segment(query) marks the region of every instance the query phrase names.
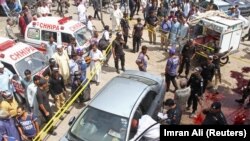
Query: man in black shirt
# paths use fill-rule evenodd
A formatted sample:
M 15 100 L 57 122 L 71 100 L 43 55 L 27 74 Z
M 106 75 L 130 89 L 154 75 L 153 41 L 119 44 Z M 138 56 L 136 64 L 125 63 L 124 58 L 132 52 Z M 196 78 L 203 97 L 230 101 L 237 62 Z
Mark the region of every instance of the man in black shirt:
M 54 58 L 50 58 L 49 61 L 49 67 L 45 69 L 45 70 L 42 74 L 48 81 L 49 77 L 53 74 L 52 73 L 54 67 L 59 67 L 59 66 L 56 62 Z
M 43 79 L 40 79 L 39 81 L 39 85 L 37 89 L 37 94 L 36 96 L 39 107 L 39 108 L 47 123 L 48 123 L 53 116 L 53 113 L 49 103 L 49 101 L 47 93 L 47 89 L 48 85 L 47 80 Z M 53 135 L 57 135 L 56 134 L 53 130 L 52 128 L 49 132 L 50 133 Z
M 204 93 L 206 89 L 208 84 L 211 83 L 215 73 L 215 69 L 216 69 L 214 64 L 212 63 L 213 61 L 213 56 L 209 56 L 207 59 L 207 64 L 206 62 L 203 66 L 202 64 L 202 70 L 201 75 L 203 78 L 204 79 L 203 92 Z
M 196 69 L 195 67 L 195 72 L 191 74 L 191 75 L 188 81 L 187 86 L 190 86 L 191 90 L 191 93 L 188 99 L 188 107 L 185 109 L 189 110 L 191 106 L 192 103 L 192 112 L 190 116 L 191 117 L 195 117 L 195 113 L 197 109 L 198 103 L 203 93 L 203 79 L 201 75 L 202 69 L 201 67 L 197 67 Z
M 185 77 L 187 78 L 189 73 L 190 67 L 190 63 L 191 59 L 194 55 L 195 53 L 195 49 L 193 45 L 193 41 L 191 40 L 189 40 L 184 46 L 182 51 L 181 54 L 180 61 L 181 59 L 181 61 L 178 73 L 179 73 L 178 76 L 180 76 L 183 71 L 184 65 L 185 67 L 185 75 L 186 75 Z
M 227 125 L 227 122 L 225 117 L 221 110 L 221 103 L 219 102 L 214 102 L 213 104 L 212 102 L 211 108 L 203 110 L 203 114 L 207 115 L 206 116 L 203 122 L 202 121 L 202 125 Z
M 132 34 L 133 38 L 133 51 L 134 53 L 139 51 L 139 48 L 141 44 L 141 40 L 143 33 L 143 25 L 141 24 L 141 20 L 139 17 L 137 20 L 137 24 L 135 24 L 133 30 Z
M 151 45 L 152 43 L 152 39 L 155 45 L 156 43 L 156 27 L 158 24 L 158 19 L 154 11 L 150 11 L 150 15 L 147 17 L 146 18 L 144 26 L 148 25 L 148 32 L 150 43 Z
M 125 66 L 125 54 L 123 50 L 125 42 L 124 41 L 122 38 L 122 34 L 119 32 L 117 32 L 116 37 L 117 38 L 113 41 L 112 46 L 112 51 L 115 63 L 115 67 L 118 74 L 120 73 L 119 68 L 119 60 L 121 60 L 121 66 L 123 71 L 125 71 L 124 64 Z
M 171 125 L 180 125 L 181 118 L 182 116 L 182 112 L 178 104 L 177 106 L 173 99 L 168 99 L 164 102 L 164 106 L 167 106 L 168 111 L 167 112 L 167 116 L 168 118 L 166 120 L 166 124 Z
M 50 84 L 49 87 L 50 92 L 53 96 L 55 101 L 55 104 L 58 111 L 63 105 L 65 101 L 64 92 L 65 94 L 66 90 L 64 83 L 63 78 L 61 74 L 59 74 L 59 68 L 55 67 L 54 66 L 52 76 L 50 77 L 49 84 Z
M 125 43 L 124 47 L 127 49 L 128 49 L 127 44 L 127 42 L 129 34 L 129 30 L 130 28 L 129 23 L 127 18 L 128 14 L 126 13 L 124 13 L 123 15 L 123 19 L 122 17 L 120 24 L 122 29 L 123 36 Z

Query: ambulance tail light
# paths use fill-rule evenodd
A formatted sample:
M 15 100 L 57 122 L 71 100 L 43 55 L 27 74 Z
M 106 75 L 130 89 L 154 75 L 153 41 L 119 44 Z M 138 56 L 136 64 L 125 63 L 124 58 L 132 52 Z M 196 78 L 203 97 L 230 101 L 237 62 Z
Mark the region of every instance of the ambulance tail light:
M 58 20 L 58 23 L 61 24 L 65 24 L 67 21 L 72 19 L 72 16 L 68 16 L 70 17 L 63 17 L 62 19 Z
M 15 41 L 11 40 L 7 40 L 9 41 L 6 41 L 2 43 L 0 43 L 0 51 L 3 51 L 8 48 L 12 47 L 15 43 Z

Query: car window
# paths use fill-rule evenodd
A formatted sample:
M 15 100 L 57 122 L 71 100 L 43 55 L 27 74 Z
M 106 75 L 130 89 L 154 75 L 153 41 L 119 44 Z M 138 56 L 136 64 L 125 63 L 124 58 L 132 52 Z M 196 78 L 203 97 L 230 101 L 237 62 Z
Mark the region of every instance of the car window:
M 27 33 L 27 37 L 31 39 L 41 40 L 40 39 L 40 30 L 35 28 L 29 28 Z
M 84 140 L 92 141 L 112 141 L 114 140 L 125 141 L 126 134 L 128 122 L 128 119 L 123 117 L 118 116 L 110 113 L 99 110 L 92 107 L 87 107 L 79 117 L 72 127 L 69 133 L 75 137 L 76 137 L 75 141 L 76 140 L 86 141 Z
M 80 29 L 74 33 L 74 37 L 78 43 L 80 45 L 78 46 L 83 46 L 86 42 L 90 40 L 92 36 L 90 31 L 88 30 L 86 29 L 88 28 L 82 28 Z
M 149 79 L 145 77 L 143 77 L 136 75 L 127 74 L 123 74 L 123 75 L 117 77 L 119 77 L 126 78 L 131 80 L 135 80 L 136 81 L 141 82 L 149 86 L 156 85 L 159 83 L 151 79 Z
M 147 114 L 148 111 L 152 105 L 153 102 L 157 94 L 155 92 L 151 91 L 149 91 L 143 99 L 140 104 L 140 108 L 142 112 L 143 115 Z
M 70 39 L 72 36 L 72 35 L 65 33 L 61 33 L 61 41 L 65 43 L 70 43 Z
M 12 65 L 4 62 L 2 62 L 3 65 L 14 74 L 17 74 L 15 70 Z
M 57 41 L 57 34 L 58 33 L 49 31 L 43 30 L 42 31 L 42 41 L 49 41 L 50 36 L 54 36 L 53 37 L 56 43 Z
M 24 75 L 24 71 L 27 69 L 32 70 L 31 73 L 33 74 L 31 74 L 32 76 L 36 74 L 40 71 L 44 69 L 44 68 L 49 65 L 45 62 L 45 58 L 43 54 L 39 52 L 36 52 L 24 58 L 16 63 L 15 66 L 17 70 L 17 71 L 21 77 L 22 78 L 26 77 Z

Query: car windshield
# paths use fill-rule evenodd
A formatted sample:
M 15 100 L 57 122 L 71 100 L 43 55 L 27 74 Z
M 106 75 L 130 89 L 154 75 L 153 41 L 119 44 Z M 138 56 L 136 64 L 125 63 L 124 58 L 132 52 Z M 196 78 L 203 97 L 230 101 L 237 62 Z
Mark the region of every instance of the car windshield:
M 79 46 L 83 46 L 87 41 L 91 39 L 92 35 L 91 35 L 90 31 L 87 30 L 87 28 L 82 28 L 80 29 L 74 33 L 74 35 L 79 45 Z
M 86 141 L 114 141 L 112 140 L 121 141 L 125 141 L 125 139 L 128 123 L 128 119 L 96 109 L 92 107 L 87 107 L 79 117 L 70 130 L 70 134 L 75 137 L 79 140 Z
M 39 52 L 36 52 L 34 53 L 29 56 L 28 56 L 25 58 L 16 63 L 15 66 L 19 75 L 20 75 L 22 79 L 23 78 L 25 77 L 24 75 L 24 71 L 27 69 L 31 70 L 32 74 L 32 76 L 36 74 L 41 70 L 45 68 L 45 67 L 49 64 L 45 63 L 45 58 L 43 54 Z

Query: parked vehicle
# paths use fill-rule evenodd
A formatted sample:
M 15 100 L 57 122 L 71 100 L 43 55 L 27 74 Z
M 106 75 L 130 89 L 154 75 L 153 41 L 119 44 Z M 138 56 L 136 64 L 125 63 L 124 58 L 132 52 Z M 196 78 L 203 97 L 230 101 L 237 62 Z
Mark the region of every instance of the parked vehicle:
M 233 6 L 235 6 L 225 1 L 219 0 L 213 0 L 213 9 L 216 10 L 224 11 L 227 15 L 229 11 L 227 10 L 230 8 Z M 205 12 L 209 4 L 210 0 L 205 0 L 199 3 L 199 9 L 201 12 Z M 245 11 L 241 11 L 241 16 L 240 14 L 239 19 L 243 21 L 244 23 L 244 29 L 248 28 L 249 27 L 249 23 L 248 19 L 244 18 L 243 16 L 247 14 L 243 12 Z M 250 4 L 248 9 L 250 10 Z M 250 14 L 250 12 L 246 12 L 249 14 Z
M 145 72 L 135 71 L 126 71 L 126 72 L 114 78 L 105 85 L 96 95 L 92 100 L 85 108 L 77 118 L 73 117 L 69 122 L 70 128 L 66 134 L 60 141 L 110 141 L 114 140 L 127 141 L 133 137 L 137 130 L 131 127 L 133 119 L 135 115 L 149 115 L 155 119 L 157 119 L 157 113 L 159 112 L 164 99 L 165 93 L 166 88 L 164 79 L 159 76 L 156 76 Z

